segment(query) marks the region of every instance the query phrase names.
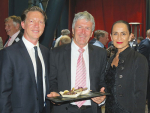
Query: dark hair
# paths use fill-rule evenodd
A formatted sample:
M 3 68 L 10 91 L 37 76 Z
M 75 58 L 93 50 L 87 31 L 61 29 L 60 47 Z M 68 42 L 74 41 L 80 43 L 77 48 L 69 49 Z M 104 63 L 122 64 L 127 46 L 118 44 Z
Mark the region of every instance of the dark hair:
M 25 21 L 27 13 L 31 11 L 37 11 L 41 12 L 44 17 L 44 21 L 46 22 L 47 18 L 46 14 L 40 7 L 34 6 L 32 7 L 31 7 L 25 10 L 21 16 L 21 20 L 24 21 Z
M 120 21 L 115 21 L 117 22 L 113 23 L 111 30 L 111 35 L 112 33 L 112 32 L 114 25 L 118 23 L 122 23 L 126 25 L 128 29 L 130 35 L 131 33 L 131 27 L 128 22 L 127 22 L 123 20 L 118 20 Z
M 137 39 L 141 41 L 145 39 L 141 36 L 140 35 Z

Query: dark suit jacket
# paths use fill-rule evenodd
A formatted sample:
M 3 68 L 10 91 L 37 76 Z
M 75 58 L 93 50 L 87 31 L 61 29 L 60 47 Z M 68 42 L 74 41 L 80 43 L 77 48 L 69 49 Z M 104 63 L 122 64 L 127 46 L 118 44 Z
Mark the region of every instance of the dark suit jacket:
M 143 54 L 146 58 L 148 62 L 149 66 L 149 70 L 150 68 L 150 41 L 148 39 L 144 39 L 144 41 L 143 39 L 139 45 L 138 49 L 139 53 Z
M 2 61 L 2 65 L 0 68 L 0 113 L 39 113 L 37 89 L 37 85 L 36 84 L 34 70 L 32 62 L 27 50 L 22 40 L 19 41 L 19 42 L 13 45 L 2 50 L 3 54 L 2 56 L 3 60 Z M 48 67 L 49 51 L 48 49 L 41 45 L 40 46 L 45 65 L 46 81 L 46 94 L 49 93 L 49 89 L 48 72 Z M 48 108 L 49 107 L 49 103 L 47 103 Z
M 129 112 L 125 112 L 127 113 L 144 113 L 145 111 L 146 94 L 147 88 L 147 84 L 148 68 L 148 64 L 146 58 L 142 55 L 135 51 L 129 47 L 119 54 L 119 59 L 118 66 L 116 69 L 115 80 L 115 84 L 113 88 L 113 95 L 115 95 L 115 99 L 118 104 L 123 108 L 120 109 L 123 109 Z M 106 72 L 106 74 L 109 69 L 113 60 L 116 55 L 116 54 L 110 58 L 107 65 Z M 108 100 L 106 98 L 106 104 L 105 109 L 107 109 L 107 103 Z M 107 85 L 107 79 L 105 78 Z M 112 100 L 111 103 L 113 103 L 114 100 Z M 114 81 L 113 79 L 112 81 Z M 109 85 L 108 87 L 110 87 Z M 124 111 L 123 113 L 125 113 Z M 107 90 L 107 87 L 106 88 Z
M 57 92 L 71 89 L 71 44 L 67 44 L 57 48 L 55 48 L 51 51 L 50 58 L 50 89 L 51 93 L 53 91 Z M 101 87 L 105 86 L 104 81 L 104 76 L 103 76 L 105 68 L 107 55 L 106 50 L 103 49 L 89 44 L 88 46 L 89 50 L 89 66 L 90 84 L 90 89 L 93 91 L 97 91 L 99 92 Z M 54 105 L 53 107 L 54 113 L 68 113 L 67 108 L 69 104 L 61 104 L 63 105 L 56 106 Z M 94 113 L 100 113 L 100 107 L 98 110 L 98 105 L 92 101 L 91 101 L 93 112 Z
M 20 30 L 20 33 L 18 35 L 15 39 L 13 43 L 12 44 L 12 45 L 16 43 L 17 41 L 18 43 L 18 38 L 20 40 L 22 38 L 23 34 Z M 6 44 L 9 39 L 9 36 L 6 40 L 4 46 Z
M 94 38 L 88 42 L 90 43 L 88 44 L 92 44 L 96 42 L 96 39 Z

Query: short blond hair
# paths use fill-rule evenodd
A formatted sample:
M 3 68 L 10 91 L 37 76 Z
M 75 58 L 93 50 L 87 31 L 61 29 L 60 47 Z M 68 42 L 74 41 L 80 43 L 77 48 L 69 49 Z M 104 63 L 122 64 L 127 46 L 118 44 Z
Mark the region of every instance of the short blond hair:
M 61 41 L 61 45 L 62 45 L 66 44 L 71 43 L 71 38 L 69 36 L 65 35 L 61 37 L 59 41 L 59 44 Z

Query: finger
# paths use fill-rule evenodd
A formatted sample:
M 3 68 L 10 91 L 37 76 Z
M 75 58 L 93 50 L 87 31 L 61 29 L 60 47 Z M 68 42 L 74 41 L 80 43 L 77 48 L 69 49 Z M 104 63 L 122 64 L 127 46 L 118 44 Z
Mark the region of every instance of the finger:
M 100 92 L 104 92 L 105 88 L 103 86 L 100 90 Z
M 52 94 L 47 94 L 47 97 L 52 97 Z

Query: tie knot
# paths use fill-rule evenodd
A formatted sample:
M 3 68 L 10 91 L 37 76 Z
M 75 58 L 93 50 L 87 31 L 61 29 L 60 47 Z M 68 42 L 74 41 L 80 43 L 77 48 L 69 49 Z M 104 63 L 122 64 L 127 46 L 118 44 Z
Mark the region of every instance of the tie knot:
M 81 47 L 78 51 L 80 52 L 78 53 L 83 53 L 84 51 L 83 47 L 82 49 Z
M 37 51 L 37 46 L 34 46 L 35 51 Z

